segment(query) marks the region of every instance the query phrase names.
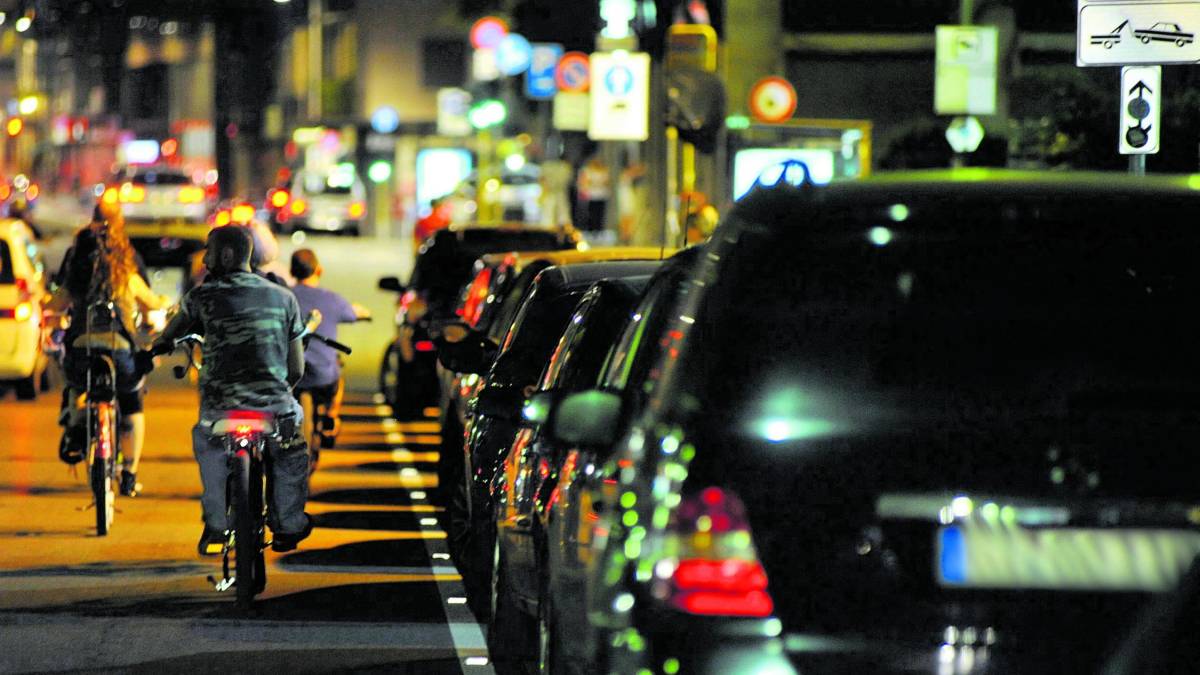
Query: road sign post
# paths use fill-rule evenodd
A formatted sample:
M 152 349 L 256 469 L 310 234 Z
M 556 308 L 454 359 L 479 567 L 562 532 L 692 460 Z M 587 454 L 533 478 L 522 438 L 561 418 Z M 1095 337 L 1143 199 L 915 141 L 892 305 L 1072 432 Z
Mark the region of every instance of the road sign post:
M 1160 133 L 1159 126 L 1161 107 L 1161 66 L 1129 66 L 1121 69 L 1121 122 L 1119 138 L 1119 153 L 1129 155 L 1143 155 L 1158 153 L 1160 144 Z

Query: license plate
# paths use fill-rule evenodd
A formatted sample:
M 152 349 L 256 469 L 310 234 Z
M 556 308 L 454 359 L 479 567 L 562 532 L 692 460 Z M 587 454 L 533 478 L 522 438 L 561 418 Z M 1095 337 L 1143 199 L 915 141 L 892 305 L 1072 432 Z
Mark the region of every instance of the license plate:
M 936 537 L 935 573 L 940 586 L 959 588 L 1126 591 L 1165 591 L 1173 589 L 1200 552 L 1200 532 L 1184 530 L 1054 528 L 1025 528 L 1013 525 L 979 525 L 968 523 L 939 528 Z

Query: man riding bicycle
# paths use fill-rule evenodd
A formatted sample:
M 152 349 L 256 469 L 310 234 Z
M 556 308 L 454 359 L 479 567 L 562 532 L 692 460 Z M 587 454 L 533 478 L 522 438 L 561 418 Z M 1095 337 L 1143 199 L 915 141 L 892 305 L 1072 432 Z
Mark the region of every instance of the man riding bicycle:
M 205 527 L 197 547 L 204 556 L 227 540 L 226 487 L 228 472 L 223 446 L 212 434 L 212 424 L 229 411 L 260 411 L 274 414 L 281 429 L 293 429 L 277 448 L 270 448 L 270 489 L 269 520 L 275 551 L 290 551 L 312 532 L 312 520 L 304 511 L 307 496 L 308 448 L 298 429 L 302 413 L 290 390 L 304 374 L 303 326 L 297 301 L 289 290 L 250 272 L 252 238 L 245 227 L 225 226 L 210 230 L 204 261 L 209 273 L 205 281 L 182 297 L 179 310 L 149 351 L 138 354 L 141 368 L 152 367 L 152 353 L 169 351 L 177 339 L 191 332 L 203 334 L 200 415 L 193 432 L 193 449 L 199 465 L 203 487 L 201 502 Z M 295 424 L 284 423 L 290 417 Z

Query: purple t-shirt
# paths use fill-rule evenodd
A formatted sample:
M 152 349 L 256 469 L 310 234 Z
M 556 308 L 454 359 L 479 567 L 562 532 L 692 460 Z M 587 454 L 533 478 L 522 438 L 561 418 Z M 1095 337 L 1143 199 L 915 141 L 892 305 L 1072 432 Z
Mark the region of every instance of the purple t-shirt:
M 335 292 L 321 288 L 298 284 L 291 289 L 299 302 L 301 320 L 306 321 L 309 314 L 313 309 L 319 310 L 323 318 L 315 333 L 331 339 L 337 339 L 337 324 L 342 323 L 350 323 L 357 320 L 353 307 L 347 300 Z M 337 353 L 330 347 L 316 340 L 310 340 L 305 352 L 305 374 L 297 387 L 304 388 L 326 386 L 336 383 L 340 375 L 340 368 L 337 358 Z

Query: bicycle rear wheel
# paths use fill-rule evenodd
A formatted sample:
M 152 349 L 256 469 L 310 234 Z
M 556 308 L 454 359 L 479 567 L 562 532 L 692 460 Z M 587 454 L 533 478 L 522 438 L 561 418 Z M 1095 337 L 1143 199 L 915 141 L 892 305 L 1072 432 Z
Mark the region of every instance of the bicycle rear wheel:
M 237 605 L 248 608 L 256 591 L 255 574 L 255 558 L 262 553 L 258 550 L 252 502 L 251 483 L 251 462 L 249 453 L 240 450 L 234 457 L 230 479 L 232 491 L 233 514 L 235 535 L 235 572 Z
M 96 530 L 98 536 L 106 536 L 111 528 L 115 513 L 114 469 L 115 465 L 116 439 L 115 421 L 111 407 L 106 404 L 100 404 L 94 407 L 94 431 L 91 440 L 90 456 L 92 460 L 90 470 L 90 479 L 95 505 Z

